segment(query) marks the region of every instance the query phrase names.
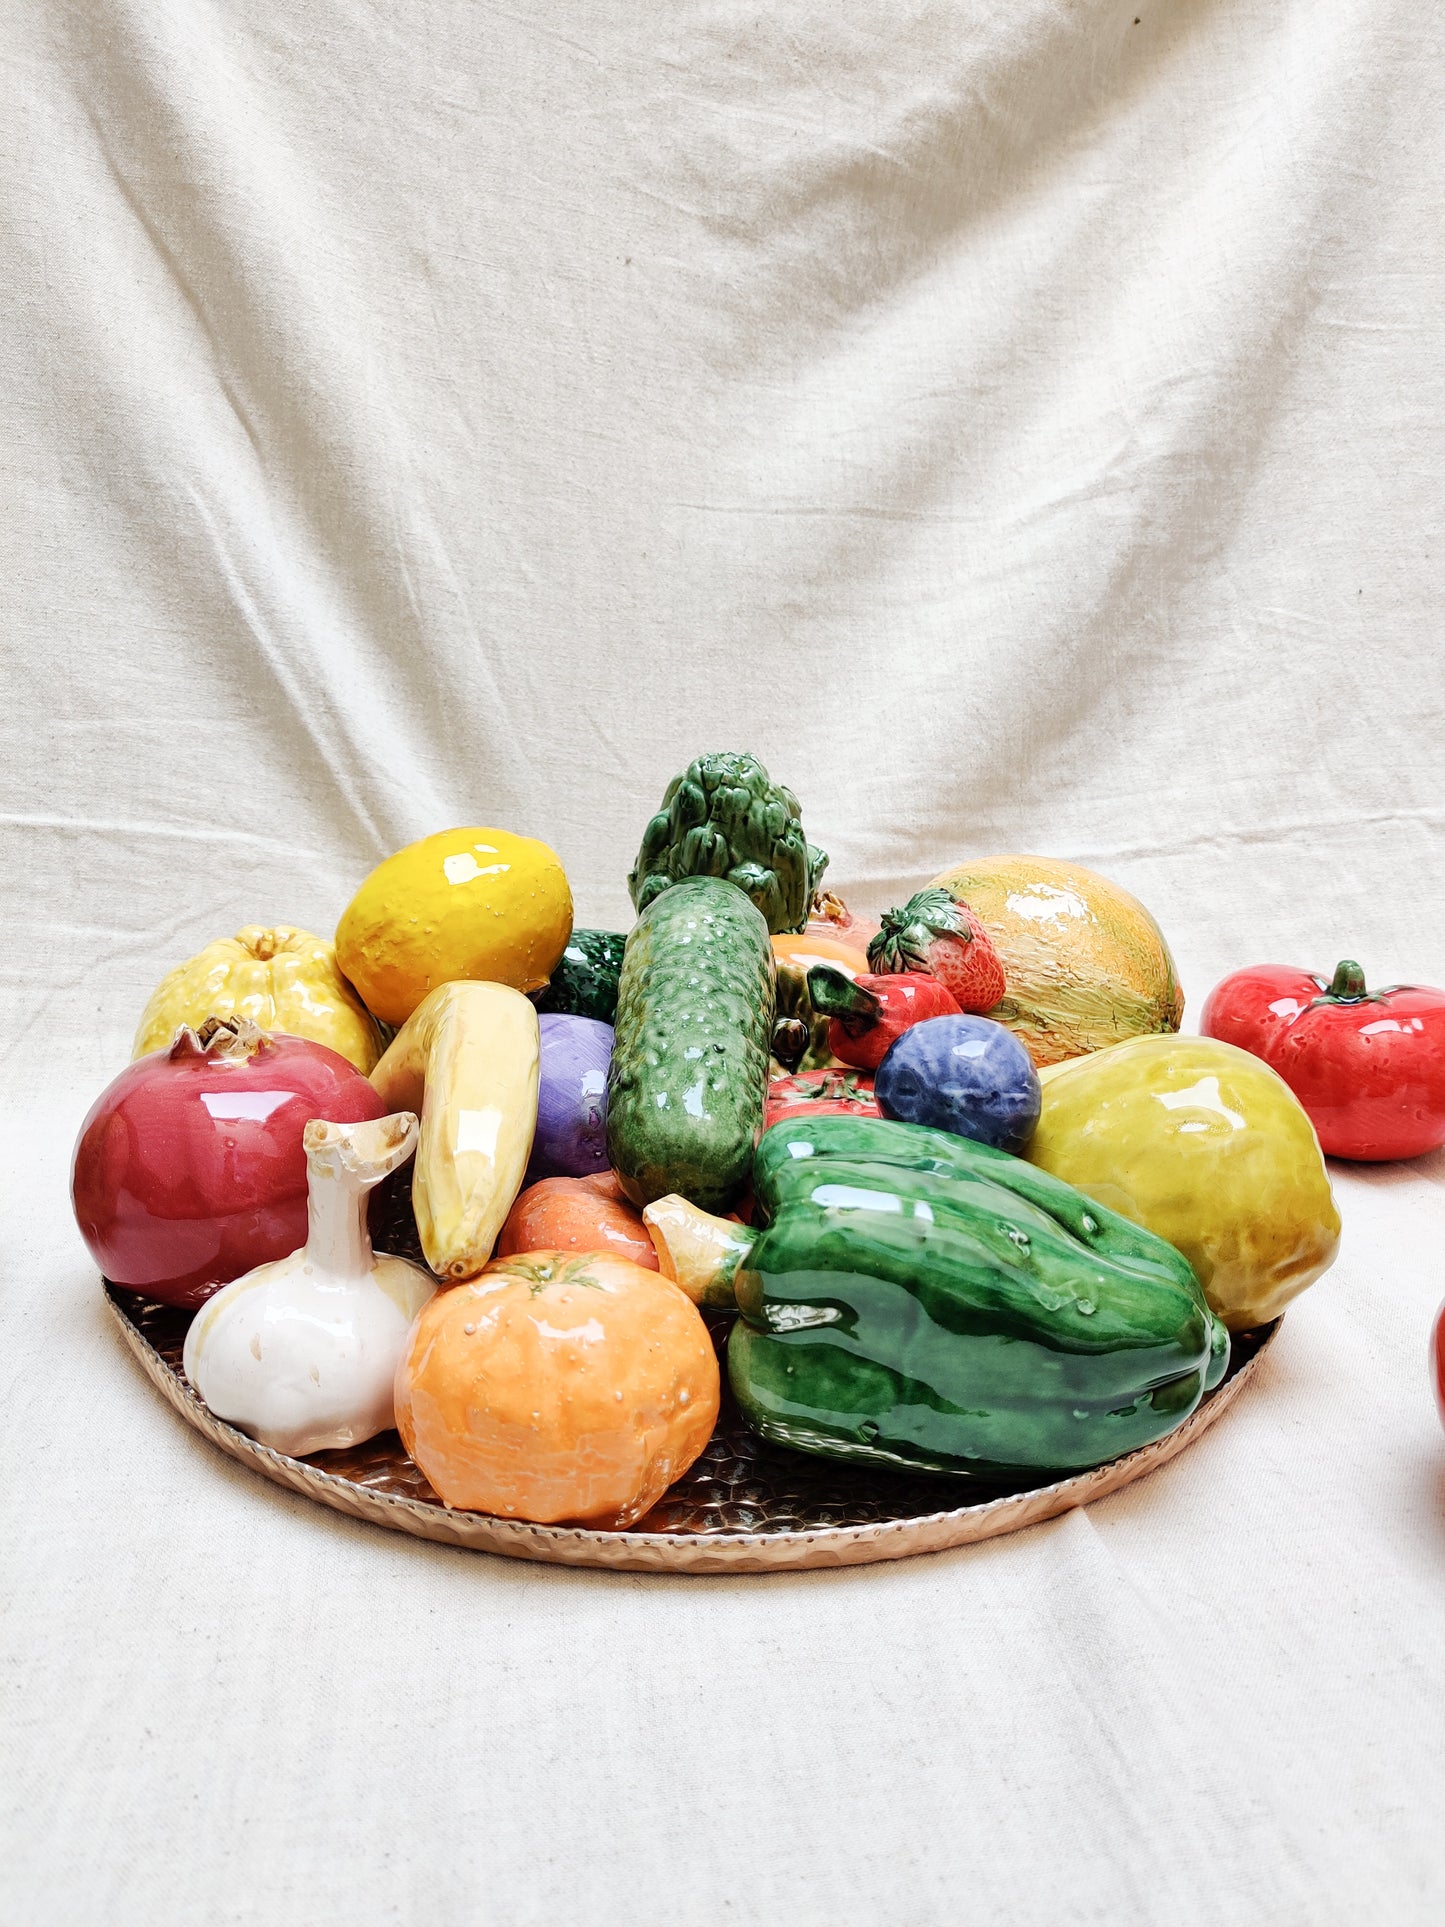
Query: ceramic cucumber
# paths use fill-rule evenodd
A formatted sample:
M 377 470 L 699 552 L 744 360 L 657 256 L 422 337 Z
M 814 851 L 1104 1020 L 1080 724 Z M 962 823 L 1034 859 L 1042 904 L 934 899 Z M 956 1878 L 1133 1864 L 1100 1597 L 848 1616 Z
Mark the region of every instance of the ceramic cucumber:
M 774 963 L 766 920 L 740 888 L 720 877 L 695 877 L 675 884 L 653 897 L 627 940 L 618 993 L 614 1043 L 608 1082 L 608 1155 L 625 1191 L 639 1205 L 675 1192 L 708 1210 L 725 1210 L 747 1183 L 764 1112 L 774 1005 Z

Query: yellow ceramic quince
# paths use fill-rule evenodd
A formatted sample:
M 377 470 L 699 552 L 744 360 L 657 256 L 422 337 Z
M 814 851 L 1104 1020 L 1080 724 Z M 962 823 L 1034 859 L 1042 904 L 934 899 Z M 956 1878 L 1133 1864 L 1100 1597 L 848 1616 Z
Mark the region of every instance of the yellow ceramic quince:
M 305 1038 L 333 1049 L 368 1075 L 381 1055 L 383 1041 L 379 1028 L 339 969 L 333 945 L 315 934 L 290 926 L 256 926 L 244 927 L 234 938 L 218 939 L 168 973 L 149 999 L 136 1034 L 132 1057 L 139 1057 L 170 1043 L 180 1025 L 200 1026 L 207 1016 L 248 1018 L 262 1029 Z
M 1177 1247 L 1191 1262 L 1213 1311 L 1235 1332 L 1268 1322 L 1333 1263 L 1341 1226 L 1320 1148 L 1308 1117 L 1284 1081 L 1257 1058 L 1224 1042 L 1198 1037 L 1151 1036 L 1137 1038 L 1045 1070 L 1041 1119 L 1026 1154 L 1030 1160 Z
M 400 1027 L 433 989 L 450 981 L 494 981 L 526 993 L 546 985 L 572 934 L 572 902 L 567 879 L 557 855 L 543 842 L 493 828 L 465 827 L 438 833 L 405 847 L 381 863 L 363 883 L 337 925 L 336 944 L 340 964 L 371 1010 L 388 1024 Z

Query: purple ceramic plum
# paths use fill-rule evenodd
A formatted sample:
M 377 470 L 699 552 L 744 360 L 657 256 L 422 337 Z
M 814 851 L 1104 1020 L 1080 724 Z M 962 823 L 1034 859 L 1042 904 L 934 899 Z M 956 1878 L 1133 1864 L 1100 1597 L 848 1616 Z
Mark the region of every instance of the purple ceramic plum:
M 609 1167 L 606 1146 L 607 1076 L 613 1041 L 613 1027 L 607 1023 L 578 1015 L 550 1013 L 540 1016 L 540 1070 L 537 1124 L 527 1182 L 554 1176 L 586 1176 Z
M 1041 1084 L 1027 1050 L 1013 1033 L 984 1016 L 968 1014 L 939 1016 L 919 1023 L 896 1037 L 875 1073 L 875 1098 L 885 1118 L 942 1129 L 1012 1153 L 1020 1153 L 1041 1116 Z

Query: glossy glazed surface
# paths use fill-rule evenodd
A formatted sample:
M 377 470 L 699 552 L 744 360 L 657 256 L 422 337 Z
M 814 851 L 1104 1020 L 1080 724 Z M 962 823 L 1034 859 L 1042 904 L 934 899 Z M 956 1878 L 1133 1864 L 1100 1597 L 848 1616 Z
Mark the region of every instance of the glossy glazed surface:
M 1332 979 L 1287 967 L 1265 965 L 1238 971 L 1218 984 L 1203 1007 L 1201 1030 L 1258 1056 L 1285 1079 L 1307 1111 L 1326 1154 L 1365 1162 L 1418 1156 L 1445 1144 L 1445 991 L 1419 984 L 1368 991 L 1356 966 L 1340 965 L 1348 984 L 1343 995 L 1332 995 Z
M 608 931 L 574 928 L 559 962 L 544 989 L 533 997 L 539 1011 L 578 1015 L 611 1024 L 615 1017 L 618 985 L 626 940 L 625 934 Z
M 403 1258 L 374 1253 L 367 1229 L 366 1194 L 416 1149 L 417 1119 L 408 1112 L 361 1125 L 309 1124 L 304 1135 L 308 1169 L 308 1230 L 305 1246 L 281 1260 L 261 1266 L 222 1288 L 197 1314 L 185 1339 L 184 1362 L 187 1379 L 212 1411 L 274 1449 L 294 1456 L 355 1446 L 394 1425 L 393 1382 L 413 1319 L 436 1290 L 430 1274 Z
M 1006 993 L 990 1014 L 1020 1035 L 1038 1066 L 1054 1063 L 1111 1045 L 1133 1035 L 1177 1031 L 1183 1014 L 1183 996 L 1170 952 L 1154 919 L 1125 889 L 1088 869 L 1049 858 L 1010 854 L 955 865 L 933 880 L 967 901 L 987 929 L 1006 974 Z
M 1324 1162 L 1310 1121 L 1282 1078 L 1249 1053 L 1211 1038 L 1150 1036 L 1059 1066 L 1044 1075 L 1041 1117 L 1028 1149 L 1030 1160 L 1174 1245 L 1190 1260 L 1215 1312 L 1235 1331 L 1267 1323 L 1334 1261 L 1341 1227 Z
M 769 1084 L 764 1126 L 769 1127 L 787 1117 L 842 1114 L 879 1116 L 872 1076 L 846 1067 L 832 1067 L 772 1078 Z
M 807 979 L 813 1007 L 829 1014 L 827 1038 L 830 1054 L 843 1065 L 874 1072 L 892 1044 L 907 1029 L 935 1017 L 959 1014 L 959 1004 L 945 985 L 931 974 L 915 972 L 842 978 L 826 967 L 814 966 Z
M 867 946 L 871 968 L 884 973 L 928 971 L 947 987 L 961 1011 L 981 1014 L 992 1010 L 1004 994 L 1006 983 L 1003 965 L 982 922 L 971 907 L 950 890 L 934 885 L 916 894 L 901 906 L 885 913 L 878 936 Z
M 984 1016 L 960 1014 L 929 1019 L 903 1032 L 888 1050 L 875 1075 L 875 1095 L 883 1116 L 948 1131 L 1014 1153 L 1025 1145 L 1040 1115 L 1041 1095 L 1038 1077 L 1028 1051 L 1014 1034 Z
M 169 1050 L 153 1052 L 121 1072 L 94 1103 L 81 1128 L 72 1164 L 72 1200 L 78 1225 L 96 1263 L 107 1278 L 170 1305 L 197 1306 L 223 1284 L 267 1261 L 284 1257 L 305 1241 L 307 1226 L 307 1167 L 302 1133 L 313 1117 L 346 1123 L 381 1117 L 388 1108 L 354 1066 L 324 1046 L 292 1037 L 255 1035 L 255 1044 L 237 1047 L 224 1030 L 206 1047 L 189 1031 Z
M 741 1316 L 729 1340 L 729 1378 L 748 1419 L 777 1442 L 833 1456 L 987 1477 L 1098 1464 L 1158 1437 L 1184 1420 L 1226 1367 L 1228 1343 L 1181 1254 L 1021 1161 L 945 1133 L 881 1121 L 828 1117 L 782 1123 L 759 1146 L 753 1182 L 764 1227 L 734 1277 Z
M 774 1010 L 774 966 L 765 921 L 744 893 L 719 878 L 696 877 L 674 885 L 654 898 L 630 935 L 623 967 L 608 1088 L 608 1155 L 629 1197 L 639 1206 L 675 1191 L 710 1209 L 727 1209 L 747 1182 L 754 1142 L 762 1127 Z
M 342 916 L 335 935 L 338 962 L 371 1011 L 390 1025 L 402 1026 L 431 990 L 453 981 L 494 981 L 524 992 L 541 990 L 559 964 L 572 929 L 572 901 L 566 876 L 553 850 L 537 840 L 486 827 L 466 827 L 435 834 L 394 853 L 367 877 Z
M 279 1032 L 319 1042 L 345 1058 L 365 1076 L 381 1054 L 382 1036 L 377 1024 L 340 971 L 332 944 L 296 926 L 252 926 L 212 943 L 168 973 L 151 996 L 139 1024 L 132 1052 L 133 1059 L 169 1046 L 182 1024 L 197 1028 L 210 1016 L 242 1018 L 269 1032 Z
M 606 1086 L 614 1033 L 609 1023 L 570 1014 L 545 1013 L 540 1016 L 540 1068 L 536 1130 L 528 1176 L 533 1178 L 588 1175 L 609 1168 L 606 1146 Z
M 613 1171 L 608 1170 L 586 1178 L 551 1178 L 529 1185 L 519 1195 L 506 1220 L 497 1243 L 496 1256 L 501 1257 L 543 1249 L 575 1251 L 606 1251 L 649 1269 L 657 1269 L 657 1256 L 640 1213 L 627 1199 Z
M 478 1275 L 491 1255 L 499 1230 L 523 1183 L 537 1121 L 540 1054 L 539 1019 L 529 999 L 502 983 L 445 983 L 425 999 L 397 1035 L 371 1076 L 387 1110 L 415 1110 L 422 1118 L 412 1189 L 415 1220 L 428 1265 L 440 1276 L 451 1279 Z
M 620 1529 L 641 1516 L 704 1450 L 718 1415 L 720 1384 L 715 1352 L 700 1314 L 679 1288 L 656 1273 L 606 1254 L 541 1251 L 498 1260 L 478 1278 L 438 1295 L 420 1315 L 398 1374 L 395 1411 L 403 1442 L 446 1505 L 541 1522 L 571 1520 Z

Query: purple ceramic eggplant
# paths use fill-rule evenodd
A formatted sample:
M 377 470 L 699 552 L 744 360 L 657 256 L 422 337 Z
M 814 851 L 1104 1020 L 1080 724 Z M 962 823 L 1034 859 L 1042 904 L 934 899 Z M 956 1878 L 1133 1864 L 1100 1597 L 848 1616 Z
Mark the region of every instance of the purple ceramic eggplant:
M 613 1027 L 608 1023 L 578 1015 L 550 1013 L 540 1015 L 540 1070 L 537 1124 L 527 1182 L 551 1176 L 586 1176 L 609 1167 L 606 1146 L 607 1077 L 613 1042 Z

